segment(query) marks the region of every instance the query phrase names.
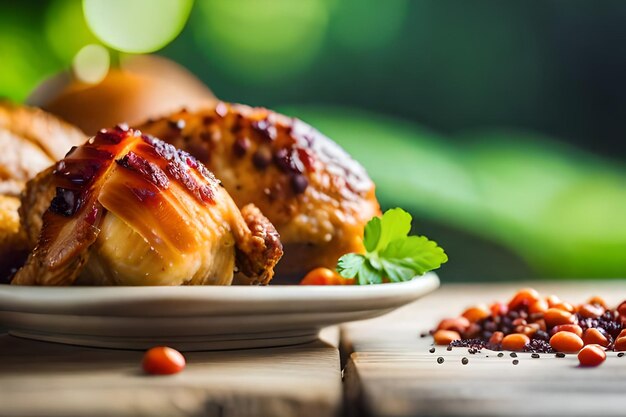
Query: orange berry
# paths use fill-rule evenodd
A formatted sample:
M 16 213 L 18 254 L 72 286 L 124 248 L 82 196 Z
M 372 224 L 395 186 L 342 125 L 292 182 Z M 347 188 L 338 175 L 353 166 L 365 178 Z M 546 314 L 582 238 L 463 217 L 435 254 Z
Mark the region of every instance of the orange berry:
M 438 345 L 449 345 L 452 341 L 462 339 L 459 333 L 455 331 L 449 330 L 438 330 L 433 334 L 434 342 Z
M 515 334 L 510 334 L 504 337 L 502 341 L 502 348 L 506 350 L 518 351 L 522 351 L 527 344 L 530 343 L 530 338 L 524 334 L 518 333 L 513 333 Z
M 538 325 L 539 326 L 538 329 L 544 331 L 548 330 L 544 319 L 537 319 L 539 320 L 535 320 L 533 323 Z
M 489 340 L 489 343 L 495 345 L 501 344 L 504 337 L 504 335 L 502 332 L 498 331 L 497 331 L 493 333 Z
M 529 309 L 528 310 L 530 314 L 542 313 L 546 311 L 549 307 L 548 303 L 546 300 L 542 299 L 538 299 L 529 305 Z
M 321 268 L 316 268 L 307 273 L 307 275 L 301 280 L 300 285 L 349 285 L 354 284 L 355 280 L 353 279 L 348 279 L 343 277 L 336 272 L 328 268 L 320 267 Z
M 615 341 L 614 346 L 614 350 L 617 351 L 626 351 L 626 336 L 621 336 L 623 337 L 618 337 Z
M 571 324 L 574 320 L 574 316 L 569 312 L 556 308 L 552 307 L 547 310 L 544 314 L 544 319 L 546 323 L 547 328 L 551 328 L 557 325 L 567 324 Z
M 573 333 L 582 338 L 583 334 L 582 328 L 578 325 L 572 324 L 566 324 L 562 325 L 558 325 L 553 328 L 552 333 L 553 334 L 555 334 L 561 331 L 564 331 Z
M 499 302 L 494 302 L 494 303 L 490 305 L 490 309 L 492 317 L 496 317 L 507 314 L 508 312 L 508 307 L 506 304 Z
M 586 302 L 589 304 L 603 307 L 605 310 L 607 307 L 607 305 L 604 299 L 598 296 L 593 296 Z
M 531 288 L 525 288 L 518 291 L 510 301 L 508 304 L 508 309 L 513 310 L 523 305 L 529 305 L 540 298 L 539 293 L 535 290 Z
M 618 313 L 621 317 L 626 317 L 626 301 L 624 301 L 616 309 Z
M 594 367 L 599 365 L 606 360 L 606 354 L 603 348 L 596 344 L 591 344 L 584 347 L 578 354 L 578 358 L 580 366 L 587 367 Z
M 609 342 L 607 338 L 598 329 L 594 328 L 589 328 L 584 331 L 583 337 L 583 341 L 585 345 L 596 344 L 604 347 L 608 346 Z
M 561 303 L 561 301 L 559 297 L 555 295 L 551 295 L 547 297 L 546 296 L 546 301 L 547 301 L 550 308 L 560 303 Z
M 626 329 L 622 329 L 617 337 L 617 338 L 626 337 Z
M 521 317 L 514 320 L 513 319 L 512 325 L 515 326 L 520 326 L 520 325 L 524 326 L 528 323 L 527 322 L 523 317 L 522 319 Z
M 578 312 L 582 317 L 587 318 L 598 318 L 604 314 L 605 310 L 602 306 L 595 304 L 584 304 L 579 307 Z
M 575 311 L 575 309 L 573 305 L 569 303 L 565 302 L 561 302 L 552 306 L 551 308 L 558 308 L 558 309 L 566 311 L 570 313 L 574 313 Z
M 581 338 L 574 333 L 566 331 L 561 331 L 553 335 L 550 340 L 550 344 L 557 352 L 570 353 L 576 353 L 582 348 L 584 344 Z
M 176 350 L 168 347 L 160 346 L 149 349 L 144 355 L 142 365 L 145 372 L 150 374 L 161 375 L 165 375 L 177 373 L 181 371 L 185 368 L 186 362 L 184 356 Z
M 476 323 L 471 323 L 468 327 L 462 334 L 463 339 L 468 339 L 478 337 L 478 336 L 482 329 L 481 326 Z
M 450 318 L 444 319 L 438 324 L 437 330 L 452 330 L 458 333 L 462 333 L 469 327 L 470 323 L 468 319 L 464 317 L 460 317 L 456 318 Z
M 538 325 L 531 324 L 529 325 L 520 325 L 514 328 L 516 333 L 520 333 L 528 336 L 531 337 L 536 333 L 538 329 Z
M 474 323 L 489 317 L 490 312 L 486 305 L 477 305 L 467 309 L 463 312 L 462 316 L 469 320 L 470 323 Z

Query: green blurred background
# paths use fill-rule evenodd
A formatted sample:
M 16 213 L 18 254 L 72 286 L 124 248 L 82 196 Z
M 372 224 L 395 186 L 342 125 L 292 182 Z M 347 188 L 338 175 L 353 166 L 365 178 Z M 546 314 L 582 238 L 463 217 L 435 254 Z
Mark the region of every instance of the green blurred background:
M 413 213 L 415 231 L 437 240 L 448 252 L 450 260 L 439 273 L 444 280 L 504 280 L 526 278 L 626 278 L 626 3 L 620 0 L 596 2 L 577 0 L 560 1 L 346 0 L 196 0 L 184 29 L 176 39 L 157 52 L 187 67 L 224 100 L 270 107 L 305 120 L 341 144 L 364 164 L 377 184 L 378 196 L 384 207 L 401 206 Z M 87 27 L 80 0 L 45 1 L 0 2 L 0 95 L 21 102 L 41 80 L 69 67 L 79 48 L 98 41 Z

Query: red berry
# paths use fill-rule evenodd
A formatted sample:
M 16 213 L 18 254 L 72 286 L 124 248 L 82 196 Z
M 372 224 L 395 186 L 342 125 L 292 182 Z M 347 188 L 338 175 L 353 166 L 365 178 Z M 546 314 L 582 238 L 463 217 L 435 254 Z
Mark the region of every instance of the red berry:
M 604 350 L 601 346 L 595 344 L 591 344 L 584 347 L 578 354 L 578 358 L 581 366 L 586 367 L 594 367 L 599 365 L 604 362 L 606 358 L 606 354 Z
M 142 365 L 145 372 L 149 374 L 160 375 L 166 375 L 178 373 L 184 369 L 186 364 L 184 356 L 176 350 L 165 346 L 160 346 L 149 349 L 144 355 Z

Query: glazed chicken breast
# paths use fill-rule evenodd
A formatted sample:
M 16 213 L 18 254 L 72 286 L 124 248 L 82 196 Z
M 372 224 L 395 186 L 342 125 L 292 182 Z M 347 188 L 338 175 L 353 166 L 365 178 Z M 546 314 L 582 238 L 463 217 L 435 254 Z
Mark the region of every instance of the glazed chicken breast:
M 182 111 L 161 119 L 148 121 L 137 129 L 158 137 L 192 154 L 207 166 L 221 181 L 239 207 L 252 203 L 259 207 L 280 233 L 285 253 L 277 268 L 277 278 L 287 278 L 286 282 L 292 282 L 313 268 L 322 266 L 334 269 L 340 256 L 349 252 L 363 252 L 362 240 L 364 226 L 372 217 L 381 213 L 375 194 L 374 185 L 363 168 L 335 143 L 305 123 L 262 108 L 257 108 L 220 102 L 215 107 L 193 112 Z
M 265 284 L 272 278 L 274 266 L 283 254 L 277 231 L 255 206 L 247 205 L 239 209 L 227 192 L 210 172 L 191 155 L 159 140 L 123 126 L 114 129 L 103 130 L 84 144 L 75 148 L 52 168 L 44 172 L 28 183 L 24 196 L 23 215 L 25 227 L 31 236 L 37 235 L 37 244 L 24 265 L 16 274 L 12 283 L 26 285 L 230 285 L 235 274 L 242 283 Z M 41 217 L 41 227 L 36 221 Z
M 10 274 L 23 263 L 28 251 L 28 246 L 25 235 L 20 227 L 18 211 L 20 204 L 19 196 L 28 180 L 32 178 L 40 171 L 52 165 L 59 159 L 73 146 L 83 142 L 87 139 L 80 130 L 39 109 L 14 105 L 7 102 L 0 102 L 0 282 L 7 280 Z

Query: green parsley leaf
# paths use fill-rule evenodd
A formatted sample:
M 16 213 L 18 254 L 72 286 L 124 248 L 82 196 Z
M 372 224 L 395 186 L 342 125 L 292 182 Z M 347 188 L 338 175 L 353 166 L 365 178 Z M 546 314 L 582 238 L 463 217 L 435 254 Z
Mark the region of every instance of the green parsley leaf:
M 408 234 L 411 228 L 411 215 L 405 211 L 399 208 L 395 208 L 386 211 L 380 220 L 381 226 L 380 238 L 377 243 L 375 250 L 379 251 L 384 250 L 391 241 L 407 237 Z
M 368 252 L 372 252 L 376 250 L 378 243 L 380 239 L 381 235 L 382 222 L 380 217 L 374 217 L 367 223 L 364 229 L 364 237 L 363 241 L 365 247 Z
M 448 260 L 447 256 L 441 248 L 437 246 L 436 242 L 428 240 L 425 236 L 409 236 L 403 239 L 398 239 L 391 242 L 380 254 L 383 259 L 396 264 L 411 265 L 412 269 L 419 275 L 437 268 Z
M 383 279 L 378 270 L 371 266 L 371 265 L 367 259 L 365 259 L 360 268 L 356 277 L 359 285 L 376 284 L 383 283 Z
M 380 283 L 387 281 L 396 282 L 407 281 L 415 277 L 437 268 L 448 260 L 447 255 L 436 243 L 423 236 L 407 236 L 411 228 L 411 215 L 398 207 L 385 212 L 382 217 L 376 217 L 369 221 L 364 230 L 364 245 L 366 249 L 366 254 L 347 254 L 338 259 L 337 270 L 344 278 L 356 278 L 356 282 L 361 285 Z
M 338 260 L 337 270 L 343 277 L 348 278 L 354 278 L 358 273 L 363 263 L 366 260 L 364 255 L 357 254 L 353 253 L 348 254 L 344 255 Z

